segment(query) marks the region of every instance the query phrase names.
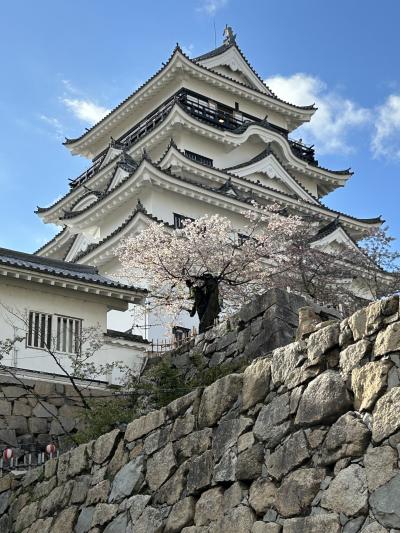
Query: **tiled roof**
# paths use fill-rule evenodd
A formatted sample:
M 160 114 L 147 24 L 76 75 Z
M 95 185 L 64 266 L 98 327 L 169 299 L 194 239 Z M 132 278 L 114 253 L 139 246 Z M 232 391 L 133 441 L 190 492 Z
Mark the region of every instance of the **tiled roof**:
M 45 248 L 51 243 L 58 239 L 61 235 L 67 231 L 67 228 L 65 227 L 55 235 L 47 242 L 35 251 L 34 253 L 37 254 Z
M 108 329 L 107 330 L 107 334 L 106 332 L 105 336 L 109 337 L 122 339 L 127 340 L 134 342 L 146 344 L 149 344 L 149 341 L 140 335 L 133 334 L 129 332 L 122 332 L 114 330 Z
M 107 287 L 121 289 L 128 291 L 146 293 L 145 289 L 140 289 L 124 284 L 118 282 L 101 275 L 95 267 L 51 259 L 35 255 L 8 249 L 0 248 L 0 265 L 8 266 L 55 276 L 69 279 L 81 282 L 95 284 Z
M 133 220 L 138 213 L 142 213 L 149 218 L 157 223 L 161 223 L 170 228 L 174 228 L 174 226 L 154 216 L 147 211 L 139 200 L 138 200 L 135 208 L 129 216 L 125 220 L 121 225 L 116 228 L 107 236 L 103 239 L 97 243 L 93 243 L 89 245 L 86 249 L 78 253 L 74 260 L 76 261 L 87 255 L 94 250 L 99 247 L 119 233 Z
M 171 55 L 161 68 L 157 71 L 143 84 L 134 91 L 118 105 L 111 110 L 108 114 L 77 138 L 66 138 L 63 144 L 66 145 L 72 144 L 82 139 L 91 131 L 104 121 L 117 110 L 146 86 L 159 74 L 168 66 L 177 51 L 178 51 L 194 64 L 198 67 L 237 84 L 248 89 L 249 87 L 235 79 L 217 72 L 197 63 L 198 59 L 192 60 L 184 53 L 178 44 L 177 44 Z M 268 96 L 278 101 L 297 109 L 306 110 L 316 110 L 314 104 L 306 106 L 299 106 L 283 100 L 278 97 L 271 91 L 271 95 L 269 95 L 256 88 L 252 88 L 250 89 L 264 96 Z M 237 45 L 236 47 L 248 65 L 260 81 L 264 83 L 262 79 L 258 75 L 251 66 Z

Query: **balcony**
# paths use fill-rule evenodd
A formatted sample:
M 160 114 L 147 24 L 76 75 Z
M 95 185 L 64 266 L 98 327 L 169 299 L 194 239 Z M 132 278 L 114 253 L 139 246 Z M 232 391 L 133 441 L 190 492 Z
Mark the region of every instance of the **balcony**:
M 269 122 L 242 112 L 214 100 L 209 99 L 204 96 L 185 89 L 181 89 L 157 108 L 138 124 L 118 139 L 118 143 L 123 145 L 127 150 L 163 122 L 173 106 L 177 102 L 192 116 L 201 121 L 223 130 L 233 131 L 250 123 L 261 123 L 264 128 L 278 133 L 288 140 L 293 154 L 313 165 L 317 165 L 314 155 L 314 149 L 305 145 L 301 142 L 288 139 L 288 132 L 284 129 Z M 79 186 L 97 172 L 101 162 L 100 156 L 90 168 L 70 183 L 71 189 Z M 205 158 L 205 164 L 212 164 L 212 160 Z

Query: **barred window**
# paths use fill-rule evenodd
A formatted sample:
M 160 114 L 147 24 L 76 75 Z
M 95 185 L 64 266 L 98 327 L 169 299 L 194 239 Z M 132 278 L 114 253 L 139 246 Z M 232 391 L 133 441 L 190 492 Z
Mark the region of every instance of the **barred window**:
M 57 352 L 72 354 L 80 353 L 81 344 L 82 320 L 74 318 L 55 315 L 56 329 L 56 346 L 55 348 Z
M 44 349 L 51 346 L 52 330 L 52 315 L 38 312 L 30 311 L 29 314 L 28 328 L 27 343 L 27 347 L 39 348 Z
M 31 311 L 29 313 L 27 340 L 27 347 L 54 350 L 60 353 L 71 354 L 75 354 L 79 353 L 81 349 L 82 327 L 82 319 Z

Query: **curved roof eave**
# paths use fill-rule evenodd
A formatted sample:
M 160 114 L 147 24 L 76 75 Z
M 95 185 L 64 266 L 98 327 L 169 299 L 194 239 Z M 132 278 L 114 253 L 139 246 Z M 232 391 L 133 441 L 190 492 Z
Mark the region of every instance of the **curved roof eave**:
M 93 133 L 97 128 L 108 120 L 119 110 L 126 104 L 134 99 L 139 93 L 165 72 L 172 62 L 175 57 L 179 55 L 190 63 L 194 67 L 204 70 L 211 75 L 213 75 L 235 84 L 241 88 L 249 91 L 253 91 L 263 98 L 276 102 L 296 112 L 302 112 L 312 116 L 316 110 L 314 104 L 306 106 L 298 106 L 282 100 L 272 93 L 269 95 L 256 88 L 251 88 L 230 77 L 225 76 L 197 63 L 184 54 L 179 45 L 177 45 L 168 60 L 157 72 L 113 109 L 109 113 L 80 136 L 72 139 L 66 138 L 63 144 L 71 148 Z

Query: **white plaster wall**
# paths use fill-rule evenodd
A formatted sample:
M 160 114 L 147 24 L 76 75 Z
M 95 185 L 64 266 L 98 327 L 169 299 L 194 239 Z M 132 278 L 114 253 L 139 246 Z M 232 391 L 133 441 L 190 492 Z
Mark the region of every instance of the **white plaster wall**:
M 96 328 L 100 335 L 106 332 L 108 303 L 106 298 L 92 297 L 81 292 L 43 285 L 33 282 L 13 281 L 3 277 L 0 281 L 0 339 L 12 338 L 26 336 L 27 329 L 24 318 L 30 310 L 49 314 L 66 316 L 81 319 L 83 332 L 89 328 Z M 13 367 L 16 360 L 16 367 L 38 371 L 62 374 L 62 372 L 52 357 L 46 350 L 27 347 L 25 339 L 16 343 L 14 351 L 2 360 L 2 364 Z M 103 348 L 94 354 L 93 361 L 97 363 L 117 361 L 121 351 Z M 123 348 L 123 359 L 134 366 L 140 363 L 141 352 L 136 349 L 132 349 Z M 70 361 L 68 357 L 61 354 L 57 354 L 63 364 L 70 370 Z M 107 379 L 106 375 L 98 379 Z

